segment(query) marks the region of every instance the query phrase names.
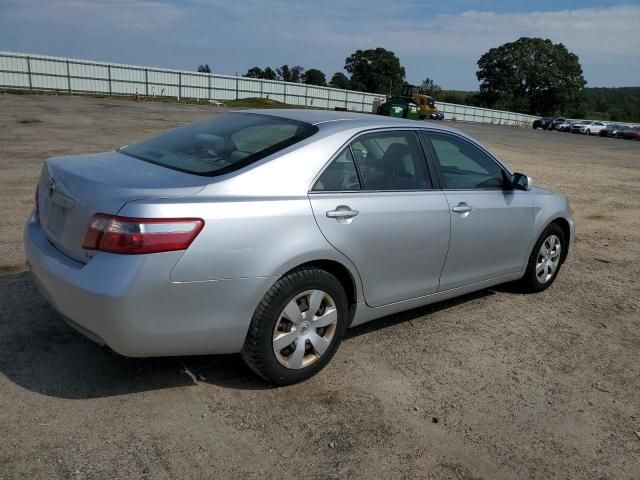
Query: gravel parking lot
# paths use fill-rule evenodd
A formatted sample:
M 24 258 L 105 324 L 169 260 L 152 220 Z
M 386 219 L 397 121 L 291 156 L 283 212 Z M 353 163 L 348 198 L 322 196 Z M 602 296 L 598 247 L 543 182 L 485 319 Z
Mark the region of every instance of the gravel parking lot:
M 36 291 L 25 268 L 20 229 L 32 208 L 34 187 L 43 161 L 48 156 L 109 150 L 160 131 L 224 110 L 217 107 L 47 95 L 0 95 L 0 478 L 271 478 L 550 479 L 640 479 L 640 142 L 487 125 L 453 124 L 482 141 L 518 171 L 533 175 L 534 181 L 571 197 L 578 228 L 576 247 L 554 286 L 539 295 L 520 295 L 507 286 L 382 319 L 351 330 L 334 359 L 321 374 L 304 383 L 287 388 L 271 388 L 249 373 L 238 356 L 128 359 L 108 354 L 64 324 Z

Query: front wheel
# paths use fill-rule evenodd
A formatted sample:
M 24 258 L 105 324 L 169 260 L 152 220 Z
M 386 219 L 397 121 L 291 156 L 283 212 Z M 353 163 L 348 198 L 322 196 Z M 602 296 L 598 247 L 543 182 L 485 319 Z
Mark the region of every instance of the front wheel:
M 590 129 L 587 129 L 585 133 L 587 136 L 591 136 L 591 132 Z
M 254 313 L 241 354 L 244 361 L 253 371 L 272 384 L 285 385 L 296 383 L 307 379 L 319 372 L 331 359 L 337 350 L 348 324 L 348 301 L 344 290 L 338 279 L 326 271 L 313 267 L 304 267 L 292 271 L 280 278 L 265 295 Z
M 519 283 L 528 291 L 533 292 L 540 292 L 551 286 L 556 279 L 562 263 L 566 244 L 563 230 L 557 224 L 552 223 L 543 231 L 535 245 L 528 261 L 526 273 Z

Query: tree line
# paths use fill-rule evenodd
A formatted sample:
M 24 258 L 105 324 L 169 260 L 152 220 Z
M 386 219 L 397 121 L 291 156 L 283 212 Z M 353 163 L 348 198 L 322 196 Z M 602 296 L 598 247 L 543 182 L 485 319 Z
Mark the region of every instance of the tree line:
M 577 118 L 596 118 L 620 121 L 640 121 L 640 87 L 618 88 L 587 88 L 578 56 L 571 52 L 561 43 L 556 44 L 548 39 L 523 37 L 513 42 L 509 42 L 491 49 L 480 57 L 476 77 L 480 83 L 478 92 L 464 92 L 444 89 L 429 77 L 420 83 L 423 91 L 441 101 L 505 110 L 536 115 L 564 115 Z M 306 69 L 300 65 L 290 66 L 286 64 L 276 68 L 253 66 L 243 76 L 249 78 L 275 80 L 389 95 L 399 95 L 406 78 L 406 71 L 395 52 L 379 47 L 374 49 L 357 50 L 345 59 L 344 69 L 347 73 L 335 72 L 328 82 L 324 72 L 316 68 Z M 198 71 L 211 72 L 208 64 L 198 66 Z

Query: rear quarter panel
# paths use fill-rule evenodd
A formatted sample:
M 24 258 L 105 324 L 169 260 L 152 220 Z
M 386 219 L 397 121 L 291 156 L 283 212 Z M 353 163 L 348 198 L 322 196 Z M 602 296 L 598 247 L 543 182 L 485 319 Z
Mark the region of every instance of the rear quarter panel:
M 357 290 L 361 292 L 358 273 L 349 260 L 331 246 L 322 235 L 314 219 L 308 196 L 298 197 L 214 197 L 198 196 L 197 201 L 193 198 L 183 201 L 132 202 L 124 207 L 119 215 L 147 217 L 199 217 L 204 219 L 205 227 L 179 260 L 171 272 L 170 277 L 171 282 L 194 282 L 230 279 L 280 276 L 298 265 L 316 260 L 333 260 L 348 268 L 356 282 Z

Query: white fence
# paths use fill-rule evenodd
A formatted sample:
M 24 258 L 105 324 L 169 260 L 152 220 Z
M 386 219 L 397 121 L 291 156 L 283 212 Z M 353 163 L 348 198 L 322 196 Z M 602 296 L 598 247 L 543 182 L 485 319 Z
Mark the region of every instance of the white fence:
M 302 84 L 196 72 L 100 62 L 48 56 L 6 52 L 0 52 L 0 88 L 61 91 L 71 93 L 86 93 L 133 96 L 137 91 L 141 96 L 154 96 L 214 100 L 221 101 L 256 97 L 267 98 L 293 105 L 333 109 L 337 107 L 359 112 L 371 112 L 373 101 L 384 98 L 384 94 L 375 94 Z M 513 125 L 530 124 L 536 118 L 528 115 L 440 102 L 436 102 L 438 109 L 444 112 L 446 118 L 452 120 Z

